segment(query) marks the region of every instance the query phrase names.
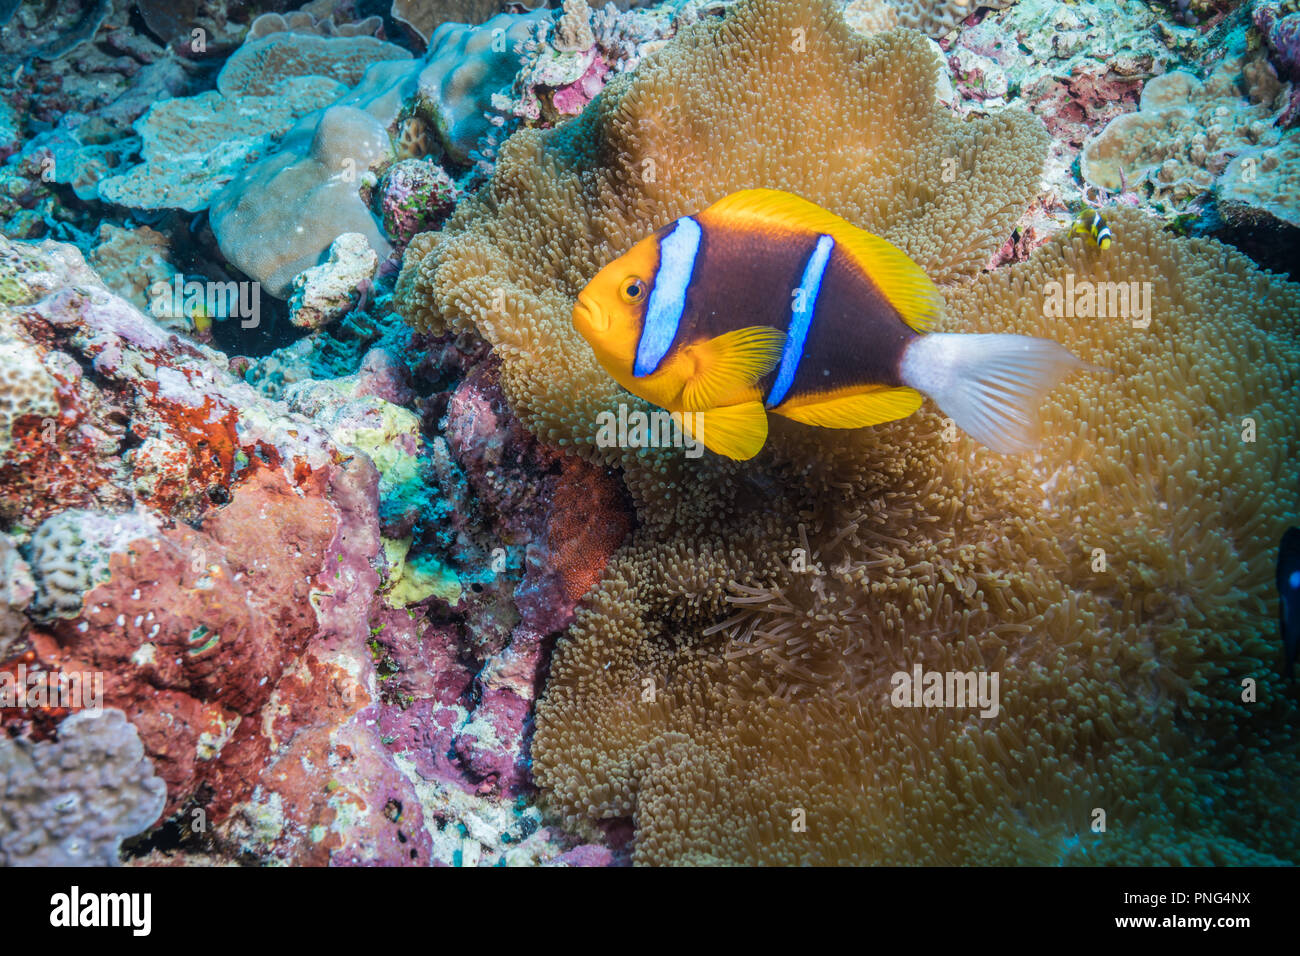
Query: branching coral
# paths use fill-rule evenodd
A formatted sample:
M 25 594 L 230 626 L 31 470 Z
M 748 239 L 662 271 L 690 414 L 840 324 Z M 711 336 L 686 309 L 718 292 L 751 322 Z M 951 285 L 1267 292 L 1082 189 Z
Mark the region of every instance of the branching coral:
M 829 4 L 742 0 L 722 23 L 692 26 L 634 77 L 617 79 L 581 118 L 555 132 L 521 132 L 505 144 L 494 178 L 439 234 L 415 238 L 398 291 L 407 318 L 426 328 L 478 329 L 498 350 L 510 396 L 539 434 L 622 466 L 643 523 L 557 648 L 533 746 L 535 775 L 552 807 L 576 828 L 603 818 L 633 816 L 638 862 L 1276 862 L 1300 855 L 1300 829 L 1269 807 L 1297 771 L 1296 707 L 1275 675 L 1270 579 L 1274 541 L 1300 509 L 1297 489 L 1279 480 L 1300 448 L 1291 408 L 1298 402 L 1300 293 L 1219 244 L 1170 238 L 1134 212 L 1117 210 L 1110 253 L 1058 238 L 1015 267 L 975 278 L 1033 194 L 1046 142 L 1035 123 L 1015 113 L 964 125 L 934 106 L 934 59 L 915 33 L 851 38 Z M 1075 377 L 1044 404 L 1044 448 L 1021 459 L 996 456 L 950 430 L 933 409 L 873 429 L 827 433 L 776 421 L 765 453 L 746 465 L 649 451 L 592 448 L 598 412 L 630 399 L 607 382 L 568 325 L 572 298 L 598 266 L 659 225 L 745 186 L 774 186 L 802 194 L 899 244 L 941 284 L 948 302 L 944 330 L 1045 334 L 1114 373 Z M 932 671 L 998 674 L 999 710 L 893 707 L 894 674 Z M 1101 314 L 1065 308 L 1054 294 L 1102 282 Z M 1242 703 L 1243 679 L 1259 682 L 1259 703 Z

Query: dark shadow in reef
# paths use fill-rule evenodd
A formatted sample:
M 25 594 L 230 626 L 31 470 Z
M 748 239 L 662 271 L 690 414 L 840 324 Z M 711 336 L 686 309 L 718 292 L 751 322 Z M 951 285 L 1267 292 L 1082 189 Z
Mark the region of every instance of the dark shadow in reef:
M 1224 224 L 1218 230 L 1207 234 L 1241 251 L 1265 269 L 1285 276 L 1292 282 L 1300 281 L 1300 229 L 1291 226 L 1277 227 L 1265 227 L 1242 224 L 1230 225 Z

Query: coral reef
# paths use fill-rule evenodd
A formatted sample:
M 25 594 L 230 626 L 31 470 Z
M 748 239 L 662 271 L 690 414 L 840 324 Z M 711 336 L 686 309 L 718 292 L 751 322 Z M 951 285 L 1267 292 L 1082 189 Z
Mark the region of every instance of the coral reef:
M 1069 4 L 1017 3 L 963 26 L 960 32 L 944 38 L 943 45 L 957 94 L 952 106 L 961 115 L 980 115 L 1016 102 L 1041 119 L 1052 136 L 1040 197 L 1016 225 L 1016 236 L 989 265 L 1021 259 L 1069 221 L 1092 187 L 1077 181 L 1078 156 L 1086 141 L 1115 116 L 1135 109 L 1145 79 L 1183 63 L 1176 44 L 1192 44 L 1195 31 L 1168 27 L 1176 36 L 1162 36 L 1163 12 L 1142 0 L 1082 0 Z
M 1277 124 L 1290 105 L 1290 91 L 1261 52 L 1250 52 L 1244 32 L 1233 33 L 1227 54 L 1203 80 L 1188 71 L 1174 71 L 1151 79 L 1143 86 L 1139 111 L 1115 118 L 1084 147 L 1079 164 L 1083 178 L 1094 186 L 1116 193 L 1124 186 L 1149 191 L 1154 205 L 1171 215 L 1187 212 L 1193 203 L 1213 190 L 1231 161 L 1248 152 L 1250 158 L 1242 161 L 1251 176 L 1267 165 L 1269 173 L 1258 186 L 1260 196 L 1278 193 L 1293 195 L 1300 186 L 1295 165 L 1283 160 L 1292 150 L 1296 133 L 1282 130 Z M 1235 202 L 1244 203 L 1251 192 L 1239 174 L 1231 186 Z M 1291 204 L 1288 217 L 1300 223 L 1300 209 Z
M 339 236 L 330 247 L 328 262 L 319 266 L 307 269 L 297 275 L 293 281 L 294 292 L 290 299 L 290 319 L 295 325 L 306 328 L 319 328 L 344 316 L 360 303 L 370 286 L 379 259 L 363 234 L 346 233 Z
M 572 838 L 538 824 L 524 750 L 535 692 L 554 632 L 573 617 L 579 581 L 594 581 L 631 522 L 606 473 L 538 446 L 479 377 L 474 394 L 494 396 L 463 407 L 496 409 L 491 439 L 464 449 L 463 466 L 445 440 L 428 441 L 422 429 L 450 407 L 452 384 L 483 359 L 482 351 L 426 343 L 372 305 L 335 325 L 370 346 L 352 348 L 320 331 L 266 365 L 282 369 L 274 400 L 228 373 L 223 355 L 171 335 L 105 289 L 70 246 L 0 243 L 3 326 L 52 373 L 60 405 L 50 437 L 29 417 L 16 419 L 14 452 L 0 471 L 4 525 L 19 542 L 29 536 L 43 623 L 6 633 L 7 649 L 50 674 L 103 672 L 106 705 L 125 712 L 167 788 L 165 813 L 191 858 L 280 860 L 293 863 L 480 864 L 548 861 L 574 847 Z M 59 732 L 54 716 L 5 711 L 6 731 L 24 738 L 37 724 Z M 441 587 L 399 586 L 402 574 L 434 577 Z M 17 579 L 10 610 L 28 600 Z M 130 421 L 133 437 L 124 450 L 122 421 Z
M 36 583 L 32 611 L 48 620 L 55 617 L 74 618 L 82 612 L 84 595 L 95 586 L 109 579 L 109 561 L 113 554 L 127 553 L 135 541 L 154 537 L 158 524 L 146 513 L 105 514 L 77 509 L 70 509 L 47 518 L 33 533 L 28 554 Z
M 294 275 L 317 264 L 336 237 L 349 232 L 362 233 L 382 259 L 393 250 L 361 193 L 362 186 L 373 186 L 380 171 L 402 153 L 411 158 L 401 139 L 413 120 L 434 133 L 449 158 L 462 164 L 470 162 L 470 150 L 495 124 L 483 113 L 490 108 L 492 95 L 512 82 L 521 64 L 514 46 L 549 15 L 542 10 L 530 15 L 503 15 L 476 29 L 447 23 L 435 35 L 422 63 L 386 62 L 371 66 L 355 89 L 321 113 L 307 116 L 283 138 L 279 151 L 246 169 L 213 201 L 210 219 L 225 258 L 262 284 L 272 296 L 286 297 Z
M 165 786 L 153 774 L 136 730 L 119 709 L 108 709 L 101 713 L 79 712 L 59 724 L 59 741 L 36 743 L 0 735 L 0 866 L 56 866 L 117 865 L 121 840 L 141 833 L 158 819 L 165 801 Z
M 191 97 L 161 100 L 135 123 L 142 163 L 99 182 L 99 196 L 105 200 L 138 209 L 178 208 L 193 212 L 204 209 L 239 172 L 276 149 L 277 141 L 293 130 L 309 144 L 312 140 L 294 125 L 306 115 L 313 129 L 321 120 L 321 111 L 359 83 L 370 65 L 411 59 L 408 51 L 368 36 L 321 36 L 291 32 L 274 32 L 241 45 L 217 76 L 217 88 Z
M 1294 0 L 660 0 L 648 3 L 332 0 L 0 0 L 0 643 L 0 678 L 103 676 L 102 707 L 7 700 L 0 709 L 0 863 L 459 865 L 682 863 L 1296 863 L 1300 842 L 1287 787 L 1297 772 L 1296 692 L 1278 677 L 1272 562 L 1280 529 L 1298 523 L 1299 288 L 1259 266 L 1296 274 L 1300 10 Z M 600 416 L 648 409 L 612 384 L 570 324 L 574 296 L 599 267 L 656 227 L 743 187 L 790 189 L 897 243 L 933 277 L 945 300 L 942 330 L 1048 335 L 1092 363 L 1043 402 L 1044 444 L 1021 458 L 990 454 L 931 408 L 872 429 L 830 432 L 776 420 L 763 454 L 743 464 L 668 447 L 611 447 Z M 940 673 L 1000 681 L 991 700 L 938 708 L 898 695 L 896 683 Z M 1107 251 L 1064 229 L 1084 204 L 1103 210 L 1114 235 Z

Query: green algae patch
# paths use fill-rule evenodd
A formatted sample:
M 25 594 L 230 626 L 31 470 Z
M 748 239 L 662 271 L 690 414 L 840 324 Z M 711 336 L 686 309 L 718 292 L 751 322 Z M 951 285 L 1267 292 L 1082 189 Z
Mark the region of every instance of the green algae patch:
M 388 584 L 384 591 L 384 599 L 391 608 L 399 609 L 436 596 L 454 607 L 461 598 L 463 588 L 455 572 L 430 555 L 410 556 L 411 538 L 399 539 L 383 538 L 384 551 L 390 568 Z

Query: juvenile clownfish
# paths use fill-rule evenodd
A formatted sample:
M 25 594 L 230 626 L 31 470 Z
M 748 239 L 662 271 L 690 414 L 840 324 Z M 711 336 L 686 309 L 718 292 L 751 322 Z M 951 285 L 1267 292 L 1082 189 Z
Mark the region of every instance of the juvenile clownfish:
M 1112 234 L 1104 215 L 1097 209 L 1086 205 L 1076 217 L 1069 231 L 1069 236 L 1084 235 L 1091 237 L 1098 247 L 1103 250 L 1108 249 L 1112 239 Z
M 579 295 L 572 320 L 608 373 L 628 391 L 677 415 L 680 424 L 713 452 L 743 461 L 756 455 L 767 439 L 769 411 L 805 424 L 833 428 L 857 428 L 903 418 L 918 410 L 926 394 L 960 427 L 991 449 L 1010 454 L 1035 445 L 1036 405 L 1064 374 L 1085 365 L 1054 341 L 1017 335 L 928 333 L 943 304 L 938 291 L 921 269 L 898 248 L 803 199 L 776 190 L 754 189 L 734 193 L 700 213 L 674 220 L 601 269 Z

